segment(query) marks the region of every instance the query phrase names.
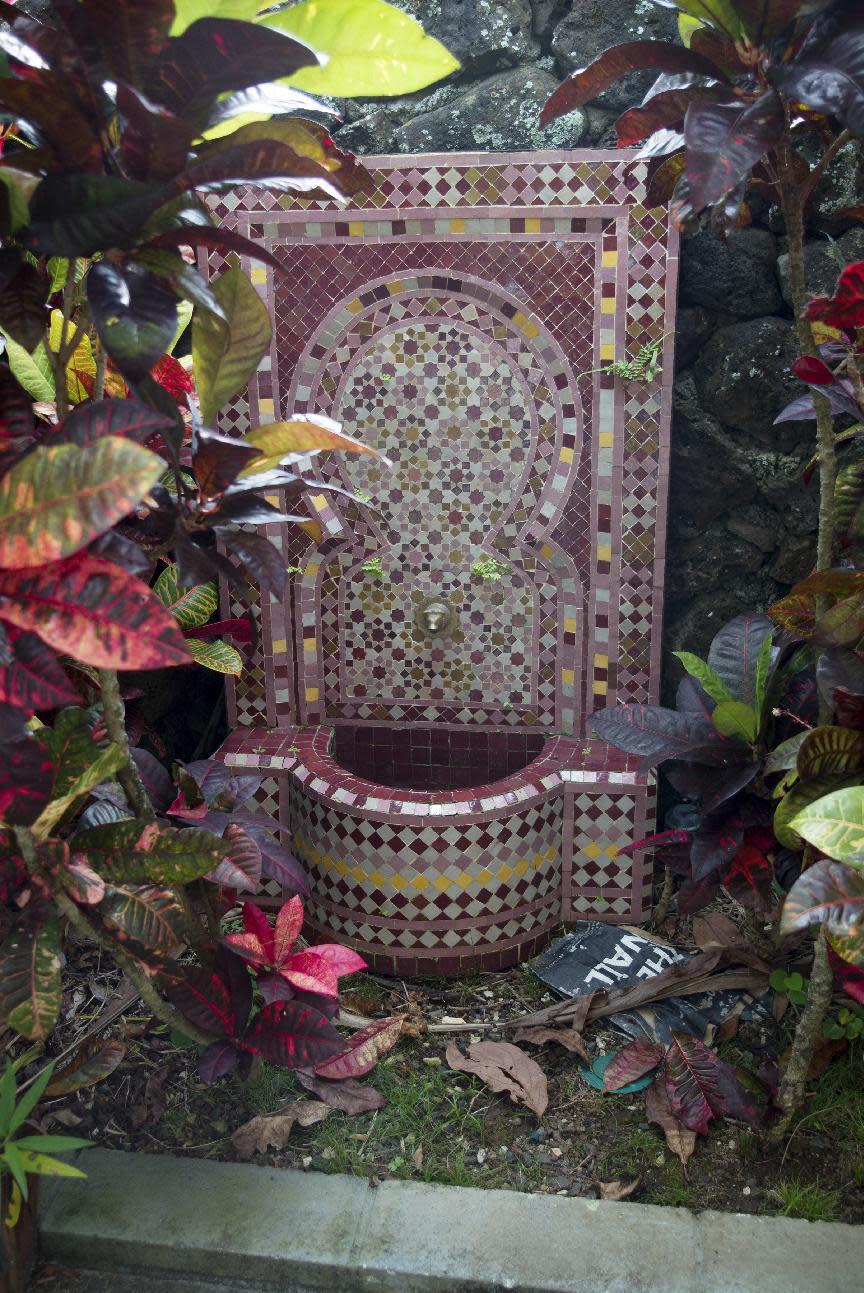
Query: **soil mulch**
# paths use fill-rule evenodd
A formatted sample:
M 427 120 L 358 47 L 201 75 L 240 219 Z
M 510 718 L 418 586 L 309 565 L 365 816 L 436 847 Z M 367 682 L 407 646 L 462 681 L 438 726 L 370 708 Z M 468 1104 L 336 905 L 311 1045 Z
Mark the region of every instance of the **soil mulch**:
M 604 1095 L 588 1086 L 579 1073 L 579 1058 L 556 1045 L 525 1046 L 549 1078 L 549 1106 L 541 1121 L 469 1075 L 449 1070 L 444 1057 L 446 1045 L 480 1040 L 480 1032 L 422 1033 L 424 1024 L 491 1023 L 483 1038 L 509 1041 L 493 1024 L 552 1003 L 553 998 L 527 969 L 451 981 L 402 982 L 363 974 L 346 981 L 345 1006 L 373 1018 L 407 1010 L 412 1030 L 364 1081 L 373 1083 L 389 1100 L 378 1112 L 351 1116 L 332 1110 L 322 1122 L 304 1129 L 296 1125 L 285 1148 L 257 1155 L 254 1162 L 315 1172 L 347 1172 L 367 1177 L 372 1185 L 394 1178 L 597 1198 L 601 1183 L 640 1181 L 631 1199 L 647 1203 L 857 1222 L 864 1219 L 864 1049 L 856 1043 L 834 1058 L 823 1075 L 811 1083 L 811 1099 L 781 1147 L 770 1147 L 759 1134 L 716 1118 L 684 1168 L 667 1147 L 661 1130 L 647 1121 L 643 1093 Z M 128 1049 L 120 1066 L 103 1082 L 43 1105 L 45 1129 L 86 1136 L 106 1148 L 237 1160 L 230 1135 L 248 1119 L 309 1095 L 291 1074 L 263 1064 L 245 1081 L 230 1077 L 208 1088 L 197 1079 L 197 1054 L 134 1005 L 113 1020 L 103 1035 L 124 1039 Z M 50 1044 L 54 1054 L 85 1032 L 116 998 L 120 979 L 95 948 L 70 946 L 63 1023 Z M 734 1040 L 721 1045 L 722 1058 L 755 1069 L 764 1057 L 765 1037 L 747 1037 L 744 1028 Z M 588 1026 L 583 1037 L 592 1056 L 621 1047 L 628 1039 L 605 1020 Z M 24 1072 L 28 1076 L 45 1062 L 42 1058 Z

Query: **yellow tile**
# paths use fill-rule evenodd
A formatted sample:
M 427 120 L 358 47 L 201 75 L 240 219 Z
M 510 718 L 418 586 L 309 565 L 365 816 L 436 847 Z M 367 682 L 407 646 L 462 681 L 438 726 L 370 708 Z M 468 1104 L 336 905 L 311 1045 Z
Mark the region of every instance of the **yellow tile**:
M 474 878 L 477 884 L 482 885 L 487 885 L 491 883 L 494 877 L 491 871 L 487 868 L 483 868 L 476 874 Z
M 275 639 L 272 643 L 272 649 L 274 653 L 281 653 L 287 650 L 287 639 Z
M 577 631 L 577 621 L 575 617 L 565 617 L 563 626 L 565 632 L 574 633 Z
M 366 875 L 363 868 L 359 866 L 356 866 L 352 868 L 350 873 L 353 879 L 359 884 L 366 882 Z
M 611 561 L 611 545 L 607 544 L 598 544 L 597 549 L 597 560 L 606 562 Z
M 406 886 L 407 882 L 401 873 L 395 872 L 390 879 L 390 887 L 401 893 L 401 892 Z
M 328 505 L 328 500 L 325 494 L 311 495 L 311 501 L 316 510 L 320 511 L 325 509 Z
M 599 446 L 602 448 L 609 448 L 614 446 L 614 432 L 610 431 L 601 431 L 599 435 Z
M 592 688 L 592 693 L 596 696 L 605 696 L 607 693 L 607 682 L 604 680 L 594 680 Z
M 363 306 L 359 299 L 354 299 L 346 305 L 346 308 L 350 313 L 355 314 L 359 313 L 363 308 Z
M 316 687 L 307 687 L 305 691 L 305 697 L 308 702 L 317 702 L 319 699 L 319 689 Z
M 251 280 L 254 285 L 261 285 L 266 283 L 267 279 L 267 271 L 265 266 L 254 266 L 251 270 Z
M 541 232 L 541 223 L 539 218 L 525 218 L 525 232 L 530 233 L 537 233 Z
M 562 447 L 560 455 L 560 461 L 564 463 L 571 463 L 574 458 L 574 449 L 567 447 Z
M 275 404 L 273 398 L 259 398 L 259 414 L 264 415 L 272 415 L 275 411 Z
M 594 658 L 594 666 L 597 668 L 608 668 L 608 653 L 595 653 Z
M 335 868 L 339 874 L 343 877 L 348 874 L 349 868 L 347 864 L 344 860 L 339 859 L 335 863 Z
M 615 345 L 614 341 L 609 343 L 602 343 L 600 347 L 600 360 L 615 360 Z
M 311 579 L 317 577 L 320 565 L 320 561 L 314 561 L 310 560 L 306 565 L 304 573 L 304 578 Z
M 527 337 L 536 337 L 539 333 L 539 327 L 521 311 L 518 311 L 513 317 L 513 322 Z
M 412 879 L 411 883 L 412 887 L 421 892 L 429 886 L 429 880 L 424 874 L 418 874 Z
M 395 295 L 403 291 L 403 284 L 401 280 L 393 280 L 387 284 L 387 290 L 391 295 Z
M 602 254 L 602 267 L 607 268 L 612 268 L 617 267 L 617 251 L 604 251 Z
M 599 846 L 596 842 L 592 842 L 586 846 L 582 851 L 588 857 L 593 860 L 597 858 L 601 851 Z
M 265 495 L 265 500 L 269 503 L 275 506 L 280 506 L 281 501 L 279 495 L 275 494 Z
M 544 544 L 540 550 L 542 555 L 547 558 L 551 558 L 555 556 L 554 550 L 550 544 Z
M 368 875 L 367 880 L 370 885 L 379 888 L 383 887 L 385 882 L 383 874 L 380 871 L 376 870 Z
M 611 859 L 615 858 L 617 855 L 620 847 L 618 843 L 608 845 L 604 850 L 604 854 Z
M 503 883 L 507 883 L 513 874 L 513 870 L 506 864 L 500 868 L 497 874 L 497 879 Z
M 516 874 L 520 877 L 524 876 L 528 870 L 530 865 L 527 859 L 522 858 L 518 861 L 514 869 Z
M 447 876 L 442 873 L 437 876 L 433 882 L 433 886 L 442 893 L 450 887 L 450 882 Z
M 601 314 L 613 315 L 616 311 L 616 299 L 613 297 L 605 297 L 601 299 Z
M 463 890 L 472 884 L 473 878 L 470 873 L 464 872 L 455 877 L 454 883 Z
M 571 669 L 562 669 L 562 682 L 566 685 L 572 685 L 575 681 L 575 671 Z
M 461 218 L 454 218 L 449 223 L 450 232 L 455 233 L 465 233 L 465 221 Z
M 365 223 L 362 221 L 349 221 L 349 236 L 363 236 L 365 229 Z

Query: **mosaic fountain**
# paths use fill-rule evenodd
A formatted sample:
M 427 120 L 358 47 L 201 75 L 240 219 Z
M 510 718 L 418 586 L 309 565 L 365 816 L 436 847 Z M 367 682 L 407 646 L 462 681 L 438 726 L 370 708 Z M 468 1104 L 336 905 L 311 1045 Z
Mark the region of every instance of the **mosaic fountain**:
M 226 432 L 308 411 L 328 415 L 391 459 L 391 471 L 367 456 L 330 456 L 319 472 L 363 501 L 324 491 L 307 499 L 313 537 L 297 526 L 267 526 L 289 571 L 283 600 L 259 600 L 260 645 L 245 674 L 231 684 L 225 762 L 265 773 L 259 800 L 280 817 L 286 836 L 311 873 L 306 925 L 311 938 L 349 942 L 381 972 L 411 975 L 502 968 L 537 951 L 563 921 L 586 917 L 640 923 L 650 907 L 650 870 L 642 857 L 616 856 L 619 846 L 650 831 L 654 814 L 653 782 L 623 755 L 586 735 L 592 710 L 616 700 L 655 701 L 657 693 L 677 243 L 664 212 L 644 208 L 645 164 L 624 151 L 366 158 L 376 187 L 345 209 L 256 189 L 239 189 L 218 207 L 222 222 L 266 245 L 287 272 L 248 267 L 275 320 L 272 353 L 222 423 Z M 651 382 L 627 381 L 593 370 L 663 339 L 662 365 Z

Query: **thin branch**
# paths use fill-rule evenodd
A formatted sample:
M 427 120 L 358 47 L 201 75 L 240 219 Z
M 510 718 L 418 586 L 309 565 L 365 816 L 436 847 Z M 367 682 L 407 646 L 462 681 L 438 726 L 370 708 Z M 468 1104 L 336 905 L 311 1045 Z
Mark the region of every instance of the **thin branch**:
M 830 164 L 842 148 L 851 140 L 852 136 L 848 130 L 844 130 L 833 140 L 811 172 L 802 190 L 802 201 L 807 201 Z

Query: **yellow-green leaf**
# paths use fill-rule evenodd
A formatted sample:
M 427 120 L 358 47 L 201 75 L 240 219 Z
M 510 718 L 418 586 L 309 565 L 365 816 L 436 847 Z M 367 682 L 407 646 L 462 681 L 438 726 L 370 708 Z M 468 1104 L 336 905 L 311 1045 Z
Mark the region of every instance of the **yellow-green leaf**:
M 681 662 L 689 675 L 693 677 L 700 683 L 707 695 L 717 703 L 731 701 L 733 697 L 729 689 L 711 666 L 693 653 L 685 651 L 672 652 Z
M 238 677 L 242 673 L 243 665 L 242 657 L 237 649 L 220 639 L 208 640 L 189 638 L 185 643 L 194 660 L 200 665 L 213 671 Z
M 180 588 L 178 580 L 178 569 L 176 563 L 171 563 L 162 571 L 153 586 L 153 591 L 165 607 L 170 610 L 179 626 L 185 630 L 198 628 L 207 623 L 218 608 L 218 593 L 215 581 L 197 585 L 187 588 Z
M 0 569 L 35 568 L 71 556 L 125 517 L 142 499 L 159 478 L 165 465 L 156 454 L 130 441 L 110 435 L 85 448 L 74 445 L 39 446 L 18 462 L 0 481 Z
M 268 310 L 248 278 L 239 267 L 233 266 L 212 283 L 214 292 L 225 314 L 225 320 L 196 312 L 193 318 L 192 333 L 192 349 L 194 372 L 198 390 L 201 412 L 204 421 L 212 423 L 221 406 L 247 387 L 270 343 L 272 329 Z
M 91 389 L 83 382 L 82 377 L 87 377 L 95 380 L 96 365 L 89 336 L 83 334 L 66 366 L 66 380 L 68 397 L 71 402 L 77 404 L 90 397 Z M 51 313 L 49 336 L 49 347 L 55 354 L 59 352 L 64 331 L 63 312 L 55 308 Z M 66 335 L 68 340 L 74 330 L 74 325 L 68 325 Z
M 202 18 L 213 18 L 252 21 L 261 8 L 265 7 L 269 0 L 175 0 L 175 19 L 170 32 L 172 36 L 179 35 L 194 22 Z
M 296 37 L 327 58 L 324 67 L 303 67 L 285 82 L 312 93 L 338 97 L 387 96 L 406 94 L 423 88 L 459 69 L 459 63 L 442 44 L 425 33 L 419 23 L 383 0 L 305 0 L 266 17 L 264 23 Z
M 4 330 L 0 329 L 5 339 L 6 353 L 10 368 L 16 379 L 26 392 L 36 401 L 53 402 L 55 398 L 55 382 L 49 354 L 44 342 L 40 342 L 34 351 L 30 353 Z
M 378 457 L 377 451 L 343 432 L 340 423 L 322 415 L 306 414 L 301 418 L 262 425 L 247 432 L 244 438 L 246 442 L 259 449 L 261 456 L 249 463 L 239 475 L 251 475 L 271 469 L 292 455 L 317 451 L 338 450 L 351 453 L 372 455 Z
M 836 790 L 815 800 L 802 809 L 790 822 L 790 827 L 806 840 L 828 856 L 846 863 L 864 863 L 864 785 L 855 785 Z
M 7 1210 L 4 1219 L 5 1226 L 11 1229 L 16 1226 L 20 1217 L 21 1209 L 23 1200 L 23 1196 L 17 1182 L 13 1181 L 11 1186 Z
M 758 730 L 758 717 L 753 708 L 742 701 L 724 700 L 716 706 L 711 716 L 712 722 L 718 732 L 727 736 L 738 736 L 749 742 L 754 741 Z
M 9 1027 L 28 1039 L 45 1039 L 56 1024 L 61 998 L 59 926 L 56 911 L 49 907 L 44 913 L 31 915 L 26 912 L 16 918 L 0 950 L 0 1016 Z
M 861 778 L 857 776 L 839 778 L 835 775 L 797 783 L 779 803 L 775 812 L 773 827 L 776 838 L 785 847 L 795 849 L 800 848 L 803 836 L 798 832 L 797 820 L 810 806 L 825 797 L 833 797 L 834 792 L 856 787 Z
M 25 1150 L 19 1150 L 18 1152 L 26 1170 L 33 1174 L 62 1177 L 85 1178 L 86 1173 L 66 1162 L 41 1153 Z
M 31 828 L 34 836 L 37 840 L 46 840 L 71 807 L 94 787 L 109 778 L 123 766 L 124 756 L 118 745 L 111 744 L 103 751 L 93 763 L 72 785 L 64 795 L 49 802 Z
M 685 14 L 696 20 L 701 25 L 708 26 L 734 39 L 743 34 L 743 28 L 741 20 L 730 0 L 674 0 L 678 8 Z

